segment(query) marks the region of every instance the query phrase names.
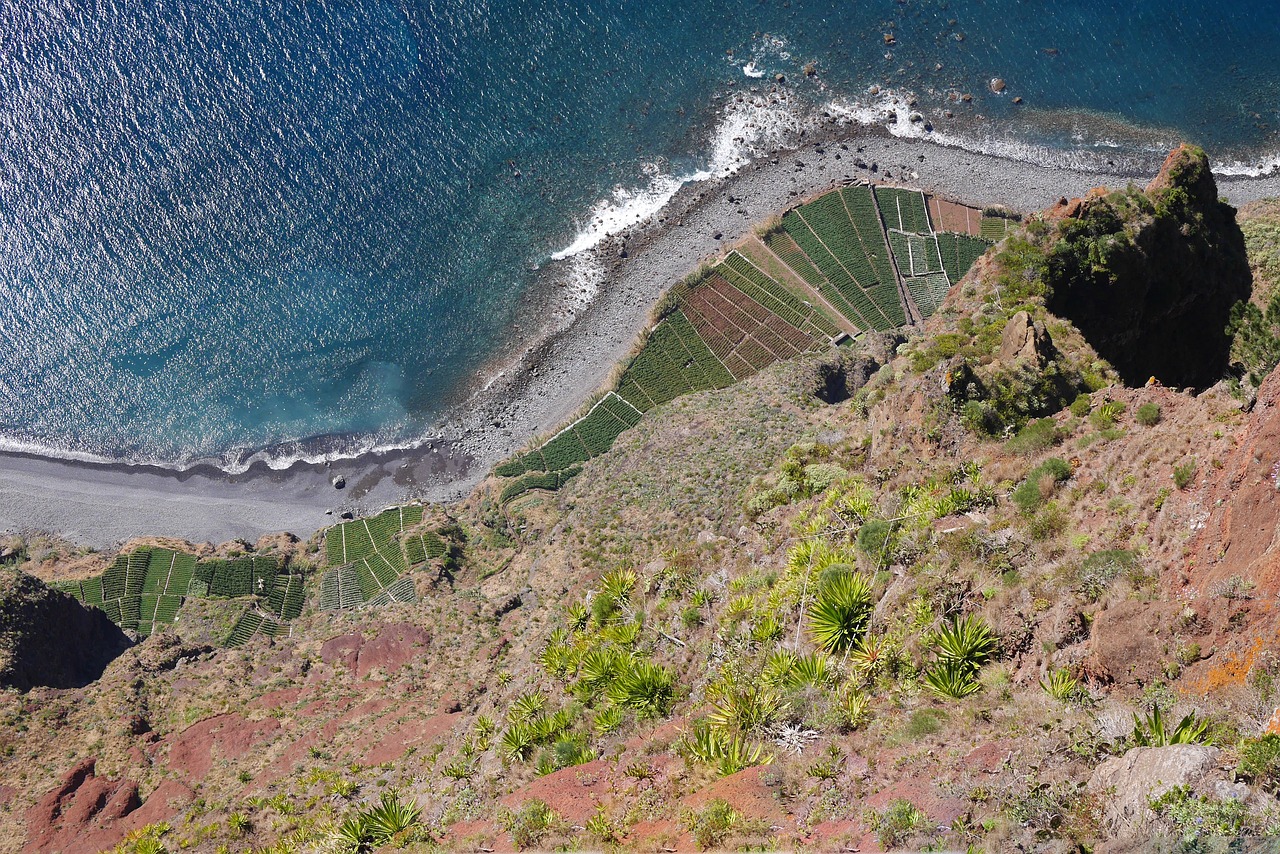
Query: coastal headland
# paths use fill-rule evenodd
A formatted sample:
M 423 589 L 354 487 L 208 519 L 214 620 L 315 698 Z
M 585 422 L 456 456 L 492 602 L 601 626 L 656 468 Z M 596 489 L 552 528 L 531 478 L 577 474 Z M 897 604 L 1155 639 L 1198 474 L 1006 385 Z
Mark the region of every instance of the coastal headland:
M 546 435 L 582 406 L 631 350 L 661 293 L 697 266 L 750 234 L 754 227 L 807 197 L 846 181 L 866 181 L 906 186 L 979 207 L 998 205 L 1021 211 L 1041 210 L 1063 197 L 1079 197 L 1097 185 L 1120 186 L 1143 175 L 1074 170 L 1000 158 L 920 140 L 896 138 L 883 129 L 831 121 L 806 131 L 801 145 L 754 161 L 729 177 L 685 185 L 656 216 L 598 244 L 587 261 L 603 269 L 603 283 L 596 298 L 566 325 L 548 328 L 534 344 L 495 357 L 483 380 L 437 437 L 416 447 L 325 462 L 300 462 L 276 471 L 261 461 L 234 475 L 207 464 L 180 472 L 152 466 L 107 465 L 18 454 L 0 454 L 0 529 L 17 532 L 52 531 L 78 544 L 106 548 L 138 534 L 177 537 L 193 541 L 253 540 L 265 533 L 286 530 L 303 536 L 337 521 L 344 512 L 364 513 L 409 498 L 448 502 L 465 496 L 497 462 L 539 435 Z M 1220 176 L 1219 191 L 1234 205 L 1280 194 L 1280 174 L 1261 177 Z M 570 260 L 548 262 L 541 281 L 528 297 L 534 304 L 559 286 Z

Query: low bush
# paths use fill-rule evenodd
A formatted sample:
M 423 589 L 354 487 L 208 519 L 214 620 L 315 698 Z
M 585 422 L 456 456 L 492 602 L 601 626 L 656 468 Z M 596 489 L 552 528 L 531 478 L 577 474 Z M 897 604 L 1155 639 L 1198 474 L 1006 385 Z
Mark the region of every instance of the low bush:
M 1148 427 L 1157 425 L 1161 421 L 1162 415 L 1162 411 L 1160 406 L 1153 402 L 1147 402 L 1140 405 L 1135 412 L 1135 419 L 1140 424 Z

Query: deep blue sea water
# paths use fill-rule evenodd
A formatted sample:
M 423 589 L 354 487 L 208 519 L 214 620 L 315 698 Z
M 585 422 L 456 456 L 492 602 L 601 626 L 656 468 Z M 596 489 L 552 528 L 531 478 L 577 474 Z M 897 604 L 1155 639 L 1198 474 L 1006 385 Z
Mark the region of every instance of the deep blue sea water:
M 788 130 L 787 115 L 724 116 L 725 95 L 786 74 L 792 115 L 833 103 L 870 105 L 869 86 L 916 94 L 931 116 L 964 91 L 977 100 L 938 132 L 1027 156 L 1085 161 L 1112 153 L 1157 158 L 1159 147 L 1187 137 L 1241 170 L 1275 165 L 1280 142 L 1280 4 L 1267 0 L 1232 3 L 968 0 L 846 2 L 478 2 L 474 0 L 269 3 L 256 0 L 126 0 L 111 2 L 0 1 L 0 446 L 177 465 L 212 457 L 233 468 L 264 447 L 283 460 L 296 440 L 341 436 L 347 449 L 405 442 L 430 433 L 488 358 L 539 325 L 518 310 L 540 264 L 593 240 L 583 226 L 633 197 L 624 217 L 651 207 L 684 177 L 722 170 Z M 986 88 L 996 75 L 1008 82 L 1002 97 Z

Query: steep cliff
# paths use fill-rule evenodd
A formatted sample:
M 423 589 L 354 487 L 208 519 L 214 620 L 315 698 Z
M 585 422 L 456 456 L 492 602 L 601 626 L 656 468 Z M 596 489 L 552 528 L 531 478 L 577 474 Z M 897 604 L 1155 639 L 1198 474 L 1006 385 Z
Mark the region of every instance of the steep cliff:
M 130 645 L 130 640 L 102 611 L 85 607 L 70 596 L 52 590 L 34 577 L 10 568 L 0 569 L 0 686 L 28 690 L 36 686 L 59 688 L 81 687 L 97 679 L 109 663 Z
M 1226 331 L 1232 305 L 1250 297 L 1251 277 L 1244 239 L 1232 208 L 1220 200 L 1204 151 L 1184 145 L 1170 153 L 1157 177 L 1142 191 L 1134 187 L 1117 191 L 1095 190 L 1083 199 L 1062 203 L 1048 213 L 1057 224 L 1048 237 L 1046 304 L 1050 311 L 1075 323 L 1098 352 L 1113 364 L 1127 384 L 1138 385 L 1153 377 L 1166 385 L 1205 388 L 1220 379 L 1226 370 L 1231 342 Z

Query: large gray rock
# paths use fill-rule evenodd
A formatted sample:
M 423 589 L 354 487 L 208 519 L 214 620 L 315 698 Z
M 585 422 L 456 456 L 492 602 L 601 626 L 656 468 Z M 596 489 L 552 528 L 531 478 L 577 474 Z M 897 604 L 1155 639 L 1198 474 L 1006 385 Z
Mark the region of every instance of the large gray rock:
M 1144 827 L 1155 817 L 1149 807 L 1150 800 L 1161 796 L 1177 786 L 1203 784 L 1215 769 L 1220 752 L 1217 748 L 1199 745 L 1175 745 L 1164 747 L 1131 749 L 1123 756 L 1105 761 L 1096 768 L 1089 782 L 1089 790 L 1104 797 L 1103 824 L 1111 835 L 1124 836 Z

